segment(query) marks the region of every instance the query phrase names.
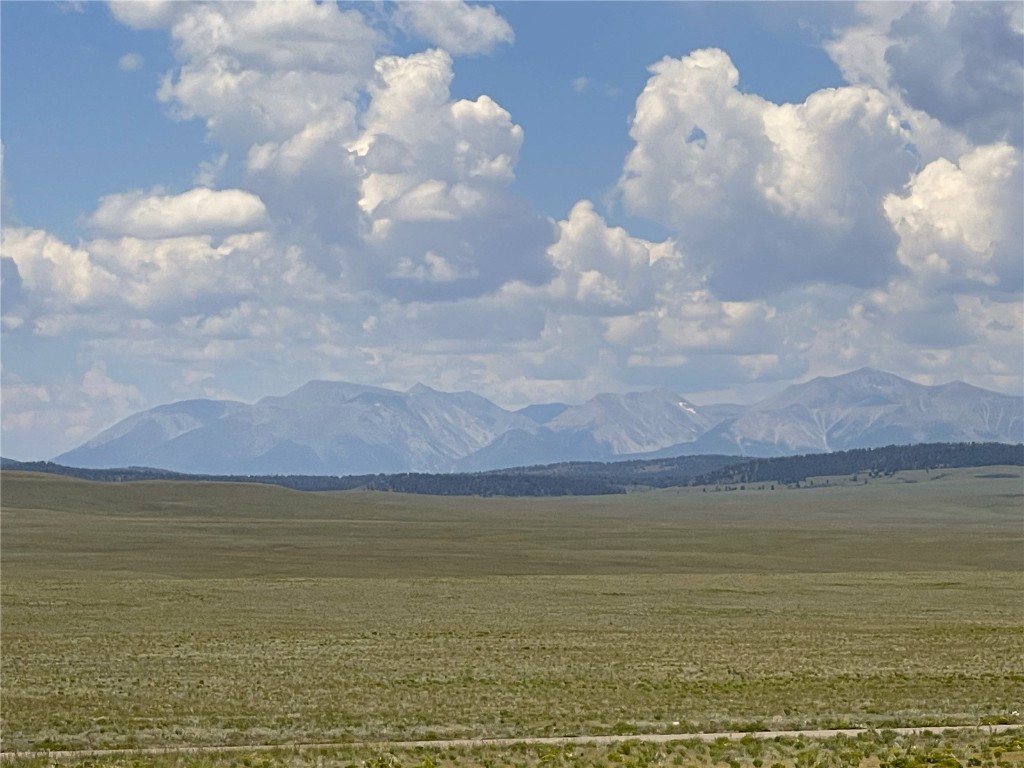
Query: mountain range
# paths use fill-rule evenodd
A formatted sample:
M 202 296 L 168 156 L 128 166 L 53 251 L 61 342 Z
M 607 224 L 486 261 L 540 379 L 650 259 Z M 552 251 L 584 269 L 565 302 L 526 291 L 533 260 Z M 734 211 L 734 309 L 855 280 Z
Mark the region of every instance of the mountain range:
M 253 404 L 222 400 L 188 400 L 155 407 L 124 419 L 82 445 L 53 459 L 60 464 L 92 468 L 144 466 L 189 473 L 338 475 L 413 472 L 463 472 L 570 461 L 594 461 L 713 454 L 771 457 L 930 442 L 1021 442 L 1024 437 L 1024 397 L 1001 394 L 958 382 L 936 386 L 920 385 L 888 373 L 865 368 L 841 376 L 816 378 L 749 406 L 727 404 L 699 406 L 666 389 L 620 394 L 601 394 L 580 405 L 541 404 L 511 412 L 472 392 L 443 393 L 419 383 L 405 392 L 341 382 L 312 381 L 286 395 L 266 397 Z

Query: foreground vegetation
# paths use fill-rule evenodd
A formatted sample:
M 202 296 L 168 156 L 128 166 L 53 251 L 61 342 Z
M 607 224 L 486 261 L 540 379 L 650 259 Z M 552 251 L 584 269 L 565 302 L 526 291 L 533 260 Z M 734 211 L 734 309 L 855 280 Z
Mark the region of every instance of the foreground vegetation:
M 1015 467 L 940 472 L 901 473 L 864 486 L 833 479 L 809 489 L 715 493 L 701 489 L 533 502 L 359 494 L 317 495 L 245 485 L 154 483 L 108 485 L 34 474 L 3 474 L 2 684 L 2 750 L 110 748 L 685 732 L 823 727 L 1020 723 L 1024 676 L 1021 475 Z M 424 748 L 348 747 L 330 751 L 94 758 L 99 763 L 171 765 L 529 765 L 772 764 L 914 765 L 909 750 L 978 766 L 1016 761 L 1020 734 L 951 734 L 911 744 L 873 733 L 868 741 L 721 746 L 694 744 Z
M 485 768 L 492 766 L 511 766 L 515 768 L 639 768 L 649 766 L 728 766 L 732 768 L 809 768 L 813 766 L 849 766 L 855 768 L 957 768 L 965 765 L 986 768 L 1016 768 L 1024 763 L 1024 727 L 1011 732 L 993 733 L 969 730 L 902 735 L 889 731 L 868 732 L 855 736 L 805 737 L 785 735 L 767 739 L 748 737 L 739 740 L 719 739 L 708 742 L 693 739 L 651 743 L 628 738 L 613 744 L 592 743 L 555 745 L 530 743 L 427 746 L 380 745 L 340 745 L 325 747 L 289 747 L 216 751 L 202 754 L 123 755 L 88 758 L 88 765 L 110 768 L 136 768 L 143 765 L 155 768 L 205 768 L 216 765 L 237 768 L 305 768 L 309 766 L 349 768 Z M 15 761 L 23 768 L 50 768 L 53 759 L 24 757 Z

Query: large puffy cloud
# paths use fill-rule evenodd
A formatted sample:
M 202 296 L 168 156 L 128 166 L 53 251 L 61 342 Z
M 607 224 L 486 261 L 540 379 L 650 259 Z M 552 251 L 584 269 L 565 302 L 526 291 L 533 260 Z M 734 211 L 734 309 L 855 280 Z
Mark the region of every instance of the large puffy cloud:
M 862 22 L 840 32 L 826 47 L 850 82 L 869 84 L 906 103 L 908 120 L 918 129 L 920 145 L 936 142 L 952 150 L 949 137 L 941 137 L 942 128 L 955 130 L 977 145 L 1005 141 L 1019 147 L 1024 137 L 1024 115 L 1019 107 L 1024 99 L 1024 13 L 1019 3 L 954 3 L 860 4 Z
M 18 297 L 6 297 L 4 311 L 8 327 L 21 325 L 25 318 L 19 316 L 24 309 L 21 303 L 29 297 L 45 306 L 65 308 L 94 303 L 116 294 L 118 287 L 116 277 L 91 259 L 87 249 L 70 246 L 51 234 L 39 229 L 6 227 L 2 231 L 2 252 L 6 267 L 5 284 L 14 283 L 20 288 Z
M 440 48 L 405 56 L 379 56 L 385 37 L 373 27 L 374 18 L 357 10 L 340 11 L 332 4 L 275 2 L 192 5 L 174 15 L 155 14 L 169 24 L 181 66 L 165 78 L 159 94 L 179 118 L 203 118 L 211 136 L 244 160 L 248 186 L 264 201 L 281 240 L 297 245 L 327 280 L 342 280 L 407 300 L 458 298 L 493 291 L 509 279 L 539 282 L 549 276 L 542 249 L 552 240 L 552 228 L 507 191 L 524 134 L 505 110 L 485 94 L 473 100 L 453 100 L 448 92 L 453 70 L 450 52 Z M 397 6 L 392 12 L 411 32 L 448 47 L 453 53 L 479 52 L 512 36 L 509 26 L 490 8 L 443 2 L 429 7 Z
M 883 208 L 900 238 L 899 259 L 910 271 L 917 283 L 925 283 L 930 290 L 970 289 L 972 283 L 1002 292 L 1020 290 L 1022 282 L 1022 243 L 1024 236 L 1022 221 L 1024 179 L 1020 153 L 1006 143 L 977 147 L 960 158 L 956 164 L 941 157 L 922 169 L 911 181 L 904 196 L 894 194 L 886 197 Z
M 610 336 L 636 343 L 635 366 L 681 355 L 691 364 L 719 367 L 725 379 L 838 373 L 862 365 L 875 365 L 934 382 L 959 377 L 1004 390 L 1019 389 L 1021 364 L 1022 202 L 1021 153 L 1012 143 L 1021 100 L 1006 95 L 1020 84 L 1019 49 L 1012 56 L 999 41 L 1021 33 L 1009 6 L 990 6 L 975 12 L 947 5 L 867 6 L 864 24 L 842 33 L 828 47 L 854 85 L 812 93 L 803 103 L 777 105 L 738 89 L 739 74 L 723 51 L 707 50 L 659 62 L 637 102 L 631 132 L 636 144 L 625 163 L 618 190 L 627 210 L 668 225 L 691 267 L 691 290 L 651 311 L 613 320 Z M 935 36 L 962 47 L 947 68 L 946 92 L 917 93 L 902 55 L 931 60 L 912 49 Z M 973 100 L 957 101 L 954 90 L 979 77 L 990 77 L 989 88 Z M 960 104 L 962 112 L 944 110 L 941 97 Z M 975 145 L 972 140 L 1011 139 Z M 1014 115 L 1004 112 L 1013 100 Z
M 819 335 L 828 340 L 823 347 L 837 344 L 871 350 L 868 363 L 898 370 L 916 370 L 929 380 L 942 380 L 945 371 L 956 370 L 973 381 L 1000 389 L 1020 389 L 1020 372 L 1024 366 L 1024 323 L 1020 310 L 1024 265 L 1021 260 L 1024 237 L 1020 215 L 1024 182 L 1020 152 L 1006 143 L 976 147 L 954 161 L 941 158 L 930 163 L 913 176 L 902 193 L 886 196 L 883 208 L 899 238 L 898 253 L 901 268 L 881 287 L 853 299 L 847 317 Z
M 90 225 L 103 231 L 144 238 L 160 238 L 200 234 L 218 234 L 259 229 L 268 223 L 266 208 L 258 196 L 240 189 L 215 190 L 207 188 L 196 188 L 178 195 L 145 194 L 139 191 L 105 196 L 100 201 L 98 208 L 87 220 Z
M 383 57 L 375 64 L 376 76 L 369 90 L 371 100 L 362 121 L 363 132 L 350 146 L 363 173 L 358 204 L 369 228 L 364 241 L 373 257 L 362 265 L 373 282 L 397 296 L 407 298 L 458 298 L 493 291 L 511 279 L 537 283 L 551 276 L 543 251 L 553 236 L 548 224 L 535 216 L 506 191 L 523 138 L 522 128 L 512 122 L 510 114 L 486 95 L 473 100 L 450 100 L 449 87 L 452 76 L 452 58 L 443 50 L 435 49 L 407 57 Z
M 384 57 L 375 64 L 377 76 L 370 87 L 371 103 L 363 120 L 364 132 L 352 146 L 366 171 L 360 205 L 367 213 L 374 214 L 382 204 L 401 204 L 402 198 L 424 178 L 461 181 L 467 183 L 503 185 L 513 179 L 512 169 L 523 140 L 523 129 L 512 122 L 510 114 L 488 97 L 451 102 L 448 91 L 452 76 L 452 58 L 443 50 L 436 49 L 408 57 Z M 418 205 L 408 207 L 404 217 L 451 218 L 451 214 L 426 206 L 420 214 Z
M 352 128 L 351 103 L 369 75 L 381 38 L 357 10 L 341 11 L 332 3 L 261 2 L 257 3 L 205 3 L 186 5 L 176 16 L 167 16 L 181 67 L 165 77 L 158 96 L 172 106 L 179 119 L 203 118 L 212 137 L 227 145 L 254 143 L 259 140 L 286 141 L 313 123 L 328 122 Z
M 140 5 L 112 2 L 113 13 L 132 27 L 168 27 L 179 66 L 166 74 L 157 94 L 177 119 L 202 119 L 209 136 L 222 150 L 221 171 L 242 172 L 246 190 L 260 196 L 283 248 L 295 245 L 327 279 L 336 280 L 343 276 L 345 255 L 357 254 L 362 223 L 357 203 L 360 172 L 353 162 L 347 146 L 359 133 L 360 104 L 385 38 L 358 9 L 340 10 L 336 4 L 308 2 L 186 3 Z
M 726 53 L 716 49 L 698 50 L 679 60 L 666 58 L 651 67 L 652 76 L 638 99 L 630 133 L 636 144 L 626 161 L 620 185 L 626 204 L 635 211 L 677 226 L 690 218 L 724 218 L 741 210 L 745 201 L 732 196 L 729 184 L 738 178 L 751 179 L 756 175 L 758 156 L 768 154 L 770 141 L 764 136 L 763 114 L 771 105 L 756 95 L 745 96 L 737 89 L 739 74 Z
M 229 303 L 268 284 L 267 268 L 281 268 L 280 253 L 263 227 L 269 224 L 265 207 L 257 195 L 241 190 L 216 190 L 197 188 L 178 195 L 147 194 L 136 192 L 106 196 L 86 222 L 101 235 L 73 246 L 42 230 L 23 227 L 5 227 L 1 235 L 4 267 L 4 327 L 60 334 L 75 327 L 115 322 L 119 312 L 131 317 L 155 313 L 173 318 L 203 305 L 208 309 Z M 85 313 L 76 320 L 78 310 Z
M 41 230 L 6 230 L 4 237 L 4 325 L 20 343 L 45 339 L 77 348 L 79 361 L 118 360 L 138 379 L 161 380 L 162 396 L 150 385 L 147 397 L 238 394 L 253 397 L 300 382 L 289 377 L 337 376 L 340 369 L 356 368 L 352 378 L 394 385 L 403 353 L 422 367 L 445 344 L 463 345 L 453 337 L 468 327 L 457 309 L 469 302 L 484 311 L 485 296 L 512 279 L 524 287 L 543 283 L 554 271 L 544 250 L 557 231 L 508 191 L 524 132 L 488 95 L 463 100 L 451 99 L 452 57 L 447 50 L 435 49 L 405 57 L 381 56 L 389 21 L 373 14 L 400 14 L 410 33 L 450 47 L 452 53 L 477 52 L 511 38 L 507 24 L 490 9 L 455 4 L 424 12 L 290 3 L 114 3 L 113 14 L 134 29 L 169 29 L 178 64 L 164 79 L 157 94 L 175 118 L 202 120 L 219 157 L 216 173 L 235 177 L 238 189 L 211 190 L 212 174 L 201 168 L 207 186 L 183 192 L 129 192 L 105 197 L 85 221 L 94 235 L 73 245 Z M 493 316 L 508 344 L 538 334 L 537 315 L 524 315 L 521 305 L 507 305 Z M 385 358 L 395 367 L 390 375 L 372 365 Z M 437 28 L 437 14 L 462 24 Z M 83 392 L 76 377 L 62 392 Z M 476 333 L 474 343 L 490 344 L 490 335 Z
M 558 271 L 547 291 L 559 304 L 560 311 L 613 316 L 630 315 L 654 307 L 658 291 L 664 289 L 668 276 L 678 270 L 682 258 L 671 241 L 655 243 L 631 236 L 622 227 L 609 227 L 590 201 L 585 200 L 575 204 L 567 219 L 559 223 L 559 238 L 549 250 L 553 265 Z
M 289 282 L 310 283 L 308 276 L 295 280 L 298 272 L 286 253 L 281 253 L 267 233 L 259 231 L 230 234 L 219 238 L 206 234 L 145 238 L 130 236 L 101 237 L 72 246 L 40 229 L 4 227 L 2 235 L 4 278 L 4 328 L 56 332 L 99 325 L 115 327 L 120 320 L 133 317 L 172 318 L 196 311 L 210 311 L 267 288 L 277 297 Z
M 735 375 L 769 380 L 783 373 L 786 337 L 782 329 L 773 327 L 776 309 L 764 301 L 723 301 L 710 289 L 706 271 L 670 239 L 658 243 L 635 237 L 620 227 L 610 226 L 585 199 L 574 206 L 566 220 L 559 222 L 559 238 L 548 250 L 557 275 L 546 285 L 537 288 L 511 283 L 493 299 L 506 307 L 520 307 L 520 315 L 543 318 L 543 329 L 519 339 L 517 350 L 527 372 L 514 379 L 523 387 L 523 376 L 537 380 L 529 391 L 552 393 L 559 390 L 562 398 L 650 383 L 693 391 L 694 383 L 723 380 Z
M 637 102 L 630 133 L 636 143 L 626 160 L 618 188 L 628 210 L 671 226 L 684 248 L 709 266 L 713 289 L 724 299 L 747 299 L 804 282 L 826 281 L 865 286 L 881 283 L 893 264 L 896 240 L 878 202 L 886 193 L 900 189 L 917 161 L 906 149 L 908 138 L 885 95 L 866 87 L 852 87 L 816 92 L 800 105 L 777 105 L 738 89 L 739 73 L 723 50 L 698 50 L 680 59 L 664 59 L 651 68 L 652 76 Z
M 10 230 L 5 233 L 4 258 L 5 321 L 9 327 L 27 328 L 74 306 L 106 307 L 107 313 L 157 311 L 174 318 L 190 312 L 215 312 L 269 288 L 266 302 L 370 292 L 410 300 L 481 295 L 513 279 L 537 284 L 552 273 L 544 251 L 555 231 L 507 191 L 523 136 L 506 111 L 486 95 L 473 100 L 451 100 L 452 60 L 439 48 L 407 57 L 377 56 L 386 42 L 373 8 L 341 10 L 333 4 L 283 2 L 204 4 L 143 2 L 111 4 L 113 14 L 133 29 L 169 29 L 179 65 L 164 78 L 158 95 L 179 119 L 203 119 L 211 140 L 224 147 L 218 169 L 244 160 L 245 188 L 218 190 L 203 187 L 176 194 L 138 191 L 106 196 L 86 222 L 96 235 L 74 247 L 41 230 Z M 461 52 L 511 40 L 511 29 L 492 9 L 453 3 L 433 9 L 391 9 L 412 31 Z M 437 19 L 452 21 L 445 40 Z
M 863 27 L 841 33 L 832 47 L 853 85 L 814 93 L 800 104 L 775 104 L 741 89 L 739 73 L 722 51 L 708 50 L 656 63 L 637 107 L 618 195 L 628 211 L 663 223 L 672 237 L 653 243 L 609 223 L 594 204 L 583 199 L 558 223 L 542 220 L 510 191 L 525 134 L 512 115 L 491 97 L 452 99 L 453 54 L 478 52 L 511 39 L 493 10 L 479 6 L 358 6 L 340 12 L 335 4 L 115 3 L 113 13 L 135 28 L 168 28 L 179 63 L 158 91 L 176 117 L 204 121 L 218 163 L 200 171 L 205 187 L 183 192 L 129 192 L 100 200 L 87 239 L 73 242 L 27 226 L 3 231 L 4 325 L 12 349 L 64 344 L 72 373 L 43 379 L 9 373 L 19 367 L 5 351 L 5 434 L 43 432 L 47 412 L 84 437 L 124 410 L 186 396 L 257 398 L 323 376 L 404 388 L 419 379 L 445 389 L 474 389 L 508 406 L 548 400 L 578 401 L 597 392 L 663 385 L 703 402 L 768 395 L 786 380 L 874 365 L 926 381 L 959 378 L 1013 392 L 1021 386 L 1021 158 L 1012 141 L 975 143 L 999 113 L 997 91 L 971 104 L 978 120 L 951 117 L 915 91 L 899 42 L 943 28 L 901 6 L 878 6 Z M 437 47 L 409 55 L 387 55 L 393 21 Z M 987 11 L 961 17 L 953 10 L 949 34 L 966 35 L 961 20 L 993 18 Z M 490 29 L 475 48 L 465 35 L 474 23 Z M 212 190 L 214 176 L 230 177 L 234 189 Z M 448 15 L 462 20 L 446 29 L 429 24 Z M 977 46 L 962 66 L 976 72 Z M 118 407 L 101 410 L 104 391 Z
M 1024 98 L 1024 43 L 1021 6 L 1017 3 L 936 3 L 914 5 L 889 29 L 895 41 L 885 54 L 894 80 L 910 105 L 965 133 L 975 142 L 1009 141 L 1020 146 L 1024 129 L 1024 114 L 1020 108 Z
M 258 232 L 231 235 L 220 240 L 204 235 L 147 239 L 132 237 L 92 240 L 88 244 L 91 259 L 117 275 L 120 287 L 119 299 L 135 310 L 152 313 L 169 311 L 176 315 L 191 311 L 198 303 L 207 310 L 259 290 L 267 284 L 269 275 L 261 274 L 262 270 L 282 268 L 269 247 L 267 234 Z
M 849 295 L 831 303 L 844 311 L 829 318 L 823 306 L 812 307 L 813 331 L 802 343 L 801 353 L 823 374 L 837 373 L 859 365 L 869 365 L 914 375 L 920 382 L 941 383 L 957 377 L 1001 391 L 1020 392 L 1024 357 L 1024 316 L 1021 312 L 1022 262 L 1021 199 L 1022 181 L 1020 152 L 1004 143 L 976 147 L 953 161 L 940 157 L 917 172 L 901 192 L 888 195 L 882 205 L 898 237 L 899 267 L 881 287 Z

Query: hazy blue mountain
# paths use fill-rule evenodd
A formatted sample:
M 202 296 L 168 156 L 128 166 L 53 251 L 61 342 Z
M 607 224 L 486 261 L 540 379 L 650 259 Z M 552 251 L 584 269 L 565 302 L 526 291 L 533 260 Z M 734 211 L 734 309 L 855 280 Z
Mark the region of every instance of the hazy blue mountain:
M 130 417 L 82 446 L 58 457 L 61 463 L 84 467 L 151 466 L 186 472 L 222 473 L 341 474 L 416 471 L 448 471 L 457 460 L 473 453 L 513 429 L 530 431 L 540 428 L 532 419 L 509 412 L 472 393 L 443 393 L 419 384 L 405 393 L 338 382 L 313 381 L 284 396 L 264 398 L 253 405 L 193 401 L 163 406 Z M 194 414 L 201 410 L 206 418 L 196 418 Z
M 489 445 L 462 459 L 454 466 L 455 471 L 464 472 L 485 471 L 513 467 L 542 465 L 573 461 L 605 461 L 616 458 L 605 446 L 598 443 L 591 434 L 584 432 L 556 432 L 543 428 L 534 432 L 527 432 L 516 428 L 502 435 Z
M 516 411 L 519 414 L 524 415 L 540 424 L 544 424 L 562 413 L 571 406 L 563 403 L 546 403 L 544 404 L 536 404 L 527 406 Z
M 193 400 L 159 406 L 127 418 L 77 448 L 53 459 L 56 463 L 87 468 L 145 466 L 192 473 L 223 474 L 351 474 L 470 471 L 570 461 L 606 461 L 629 458 L 709 454 L 776 456 L 911 443 L 967 441 L 1016 443 L 1024 439 L 1024 398 L 999 394 L 960 383 L 926 387 L 870 368 L 839 376 L 817 378 L 750 406 L 724 405 L 696 406 L 669 390 L 597 396 L 580 405 L 544 404 L 510 412 L 471 392 L 444 393 L 419 384 L 405 392 L 341 382 L 313 381 L 283 396 L 266 397 L 252 405 L 231 401 Z
M 733 417 L 741 411 L 739 406 L 698 407 L 671 391 L 660 389 L 619 395 L 601 394 L 578 406 L 547 404 L 520 409 L 517 413 L 528 415 L 543 426 L 532 432 L 512 432 L 502 436 L 493 443 L 458 463 L 457 471 L 473 471 L 573 461 L 612 461 L 621 459 L 678 456 L 688 452 L 686 448 L 717 421 L 704 410 L 712 411 L 721 417 Z
M 1024 398 L 999 394 L 958 382 L 935 386 L 920 385 L 890 374 L 867 368 L 834 377 L 820 377 L 806 383 L 788 387 L 779 394 L 748 407 L 739 416 L 718 423 L 690 447 L 696 453 L 726 453 L 756 456 L 776 456 L 928 442 L 987 441 L 1014 443 L 1024 440 Z
M 236 401 L 189 400 L 161 406 L 128 417 L 75 449 L 58 457 L 63 462 L 76 466 L 100 468 L 104 467 L 155 466 L 166 468 L 164 455 L 167 446 L 182 437 L 212 424 L 229 423 L 234 414 L 245 411 L 249 406 Z M 202 457 L 196 454 L 195 461 L 201 461 Z
M 610 456 L 648 453 L 676 444 L 694 441 L 713 426 L 713 422 L 695 406 L 676 394 L 664 389 L 620 395 L 601 394 L 581 405 L 569 408 L 544 424 L 547 428 L 558 433 L 582 433 L 590 435 L 598 444 L 605 446 Z

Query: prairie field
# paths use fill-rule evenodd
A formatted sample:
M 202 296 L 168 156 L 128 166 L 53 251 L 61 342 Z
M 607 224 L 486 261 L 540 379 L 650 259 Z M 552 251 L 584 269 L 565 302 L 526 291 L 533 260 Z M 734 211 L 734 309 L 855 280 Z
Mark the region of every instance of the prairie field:
M 359 493 L 309 494 L 267 486 L 168 482 L 104 484 L 26 473 L 3 473 L 0 527 L 2 638 L 0 725 L 3 751 L 282 745 L 275 751 L 81 757 L 92 764 L 129 765 L 765 765 L 975 765 L 1017 764 L 1024 753 L 1024 483 L 1020 467 L 906 472 L 865 484 L 838 477 L 801 489 L 674 489 L 618 496 L 547 499 L 479 499 Z M 386 747 L 388 741 L 769 730 L 860 727 L 877 729 L 859 739 L 654 744 Z M 966 731 L 932 736 L 892 736 L 887 727 L 1019 723 L 1021 729 L 999 734 Z M 50 765 L 43 757 L 20 757 L 10 764 Z M 337 746 L 309 751 L 293 745 L 329 742 Z

